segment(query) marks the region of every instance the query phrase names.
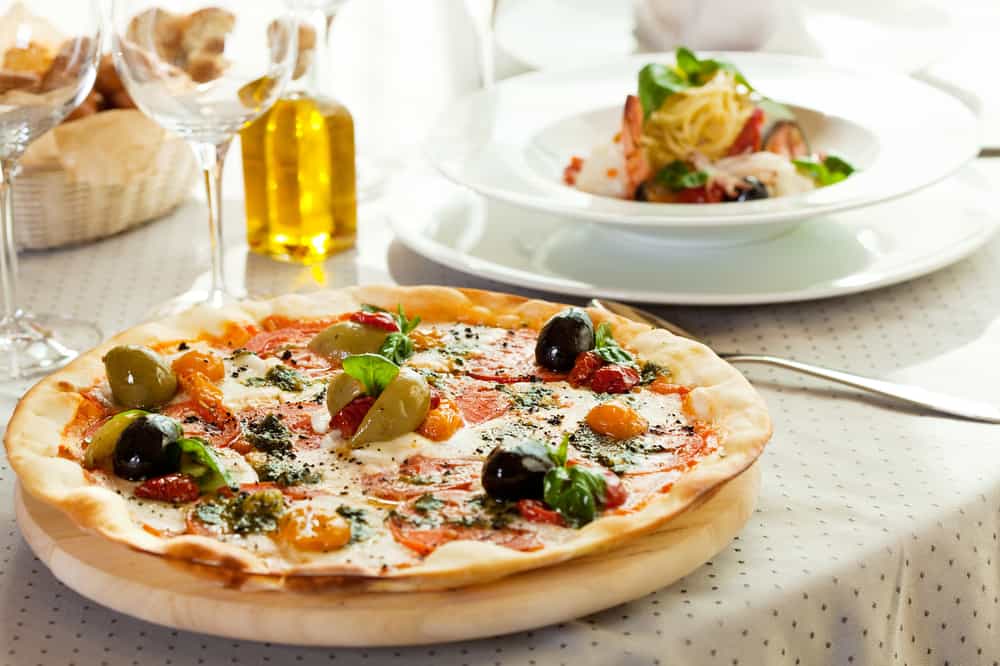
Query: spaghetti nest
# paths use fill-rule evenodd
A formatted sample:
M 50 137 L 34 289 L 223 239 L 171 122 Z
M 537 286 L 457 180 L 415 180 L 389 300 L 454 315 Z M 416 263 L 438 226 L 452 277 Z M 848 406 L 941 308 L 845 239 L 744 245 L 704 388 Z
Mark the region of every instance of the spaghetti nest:
M 755 109 L 747 91 L 740 89 L 730 72 L 720 70 L 704 85 L 683 90 L 669 96 L 660 108 L 650 114 L 644 125 L 641 143 L 655 172 L 677 159 L 686 159 L 695 151 L 714 161 L 725 156 Z

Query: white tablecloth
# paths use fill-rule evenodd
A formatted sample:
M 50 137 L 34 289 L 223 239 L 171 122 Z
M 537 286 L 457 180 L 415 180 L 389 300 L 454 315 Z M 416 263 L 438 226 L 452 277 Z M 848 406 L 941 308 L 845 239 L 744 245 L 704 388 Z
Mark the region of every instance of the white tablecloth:
M 493 663 L 505 666 L 541 664 L 915 664 L 990 665 L 1000 660 L 1000 429 L 890 410 L 884 404 L 779 371 L 755 368 L 747 373 L 765 395 L 775 418 L 775 436 L 763 458 L 764 483 L 759 508 L 740 537 L 711 562 L 673 586 L 633 603 L 559 626 L 497 639 L 416 649 L 340 650 L 301 649 L 223 640 L 162 629 L 103 609 L 63 587 L 33 556 L 16 529 L 12 508 L 13 474 L 0 458 L 0 664 L 362 664 L 451 665 Z M 749 308 L 662 308 L 659 312 L 708 337 L 718 349 L 772 352 L 1000 401 L 1000 239 L 964 263 L 912 283 L 859 296 L 805 304 Z M 201 205 L 193 201 L 167 219 L 94 245 L 23 258 L 23 296 L 33 308 L 97 319 L 108 334 L 137 322 L 148 307 L 202 280 L 208 256 Z M 502 288 L 429 263 L 393 242 L 375 203 L 362 209 L 361 248 L 313 270 L 277 264 L 236 247 L 229 252 L 229 271 L 248 276 L 251 290 L 262 293 L 369 282 L 435 283 Z M 239 244 L 242 235 L 240 201 L 228 206 L 229 238 Z M 1000 161 L 988 165 L 1000 188 Z
M 886 404 L 776 370 L 753 368 L 746 372 L 767 398 L 775 421 L 775 436 L 763 458 L 764 483 L 759 508 L 740 537 L 713 560 L 677 584 L 630 604 L 559 626 L 496 639 L 415 649 L 341 650 L 302 649 L 218 639 L 161 628 L 105 610 L 62 586 L 33 556 L 16 529 L 12 508 L 13 476 L 0 453 L 0 664 L 135 665 L 211 664 L 462 665 L 531 666 L 553 664 L 774 665 L 821 664 L 998 665 L 1000 655 L 1000 428 L 890 410 Z M 1000 402 L 1000 238 L 964 263 L 908 284 L 863 295 L 813 303 L 753 308 L 661 308 L 659 312 L 706 337 L 720 350 L 768 351 Z M 208 253 L 202 205 L 193 201 L 168 218 L 96 245 L 24 257 L 22 298 L 31 308 L 98 320 L 107 335 L 140 321 L 147 308 L 206 280 Z M 228 269 L 258 295 L 371 282 L 434 283 L 505 289 L 427 262 L 393 241 L 376 203 L 363 208 L 360 249 L 311 269 L 276 264 L 235 247 L 228 253 Z M 362 111 L 359 126 L 400 157 L 412 150 L 417 132 L 405 131 L 392 114 L 403 105 L 427 123 L 435 110 L 407 100 L 459 92 L 475 78 L 474 70 L 432 79 L 434 92 L 413 80 L 406 62 L 393 101 L 344 97 Z M 996 57 L 970 56 L 972 38 L 930 74 L 984 94 L 986 108 L 995 108 Z M 340 35 L 355 46 L 423 54 L 429 35 L 423 22 L 401 33 L 380 22 L 380 32 Z M 340 66 L 341 84 L 385 79 L 392 73 L 375 57 Z M 238 244 L 242 235 L 242 202 L 228 201 L 229 238 Z M 978 1 L 965 16 L 980 26 L 997 15 L 991 1 Z M 238 154 L 234 151 L 228 175 L 228 196 L 238 197 Z M 996 55 L 996 37 L 985 27 L 974 37 Z M 0 417 L 14 406 L 11 395 L 0 398 Z M 988 165 L 1000 192 L 1000 161 Z M 986 119 L 986 139 L 993 144 L 993 119 Z M 989 78 L 974 73 L 984 64 Z

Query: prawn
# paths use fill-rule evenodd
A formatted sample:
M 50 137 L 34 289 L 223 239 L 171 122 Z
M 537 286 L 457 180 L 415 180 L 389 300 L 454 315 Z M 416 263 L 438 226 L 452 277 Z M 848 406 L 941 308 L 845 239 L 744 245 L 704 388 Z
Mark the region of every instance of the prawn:
M 625 161 L 625 168 L 626 186 L 623 198 L 634 199 L 639 186 L 651 176 L 651 168 L 640 142 L 644 120 L 644 114 L 639 98 L 633 95 L 629 95 L 626 100 L 623 113 L 621 138 Z

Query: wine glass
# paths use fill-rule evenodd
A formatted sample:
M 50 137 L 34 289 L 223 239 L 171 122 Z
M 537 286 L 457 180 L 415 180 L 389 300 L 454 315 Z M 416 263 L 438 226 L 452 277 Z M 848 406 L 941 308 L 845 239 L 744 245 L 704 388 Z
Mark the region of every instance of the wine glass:
M 12 189 L 21 156 L 34 140 L 60 123 L 90 92 L 94 81 L 101 38 L 101 10 L 99 0 L 83 0 L 68 4 L 63 0 L 33 0 L 29 3 L 0 0 L 0 233 L 2 240 L 0 251 L 0 290 L 3 300 L 3 310 L 0 319 L 0 379 L 12 380 L 44 373 L 64 365 L 78 355 L 78 351 L 94 346 L 100 339 L 100 332 L 94 325 L 64 316 L 32 314 L 20 308 L 17 299 L 17 259 L 14 232 Z
M 297 21 L 282 1 L 262 3 L 239 0 L 111 0 L 111 28 L 114 63 L 124 85 L 140 109 L 170 131 L 190 142 L 204 174 L 208 204 L 211 257 L 211 282 L 208 291 L 192 290 L 158 309 L 157 315 L 177 312 L 197 303 L 218 307 L 242 298 L 245 294 L 228 288 L 223 271 L 222 194 L 222 167 L 232 140 L 237 132 L 267 111 L 282 94 L 294 68 L 297 52 Z

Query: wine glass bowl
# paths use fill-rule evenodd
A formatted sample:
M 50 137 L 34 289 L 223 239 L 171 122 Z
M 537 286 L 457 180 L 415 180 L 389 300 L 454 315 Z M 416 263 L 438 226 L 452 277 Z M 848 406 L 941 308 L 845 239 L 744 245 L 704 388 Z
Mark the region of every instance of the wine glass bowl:
M 14 179 L 19 169 L 18 160 L 33 141 L 62 122 L 89 94 L 94 83 L 102 34 L 100 0 L 83 0 L 69 4 L 59 0 L 34 0 L 30 3 L 0 0 L 0 246 L 0 291 L 4 308 L 0 316 L 0 378 L 9 381 L 48 372 L 65 364 L 99 341 L 100 332 L 94 325 L 59 315 L 36 315 L 21 309 L 17 301 L 17 266 L 12 199 Z
M 277 16 L 264 25 L 220 7 L 194 8 L 187 16 L 151 6 L 134 14 L 129 11 L 137 2 L 116 2 L 115 27 L 125 26 L 113 33 L 116 65 L 130 94 L 140 109 L 170 131 L 188 140 L 215 143 L 230 137 L 269 108 L 275 101 L 288 80 L 295 51 L 295 23 L 289 16 Z M 168 3 L 173 7 L 187 3 Z
M 158 308 L 156 315 L 175 312 L 196 304 L 219 306 L 239 299 L 243 293 L 226 285 L 222 264 L 221 169 L 230 144 L 236 133 L 268 110 L 280 97 L 290 79 L 296 61 L 298 23 L 281 1 L 246 8 L 248 4 L 239 0 L 185 0 L 111 0 L 111 27 L 114 63 L 123 83 L 138 108 L 166 129 L 191 143 L 205 176 L 212 261 L 211 286 L 207 291 L 193 290 Z

